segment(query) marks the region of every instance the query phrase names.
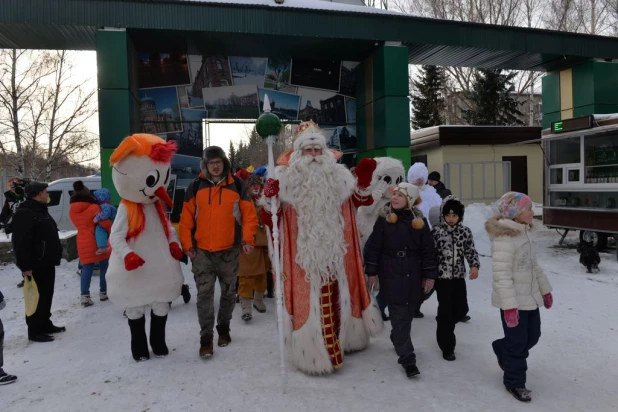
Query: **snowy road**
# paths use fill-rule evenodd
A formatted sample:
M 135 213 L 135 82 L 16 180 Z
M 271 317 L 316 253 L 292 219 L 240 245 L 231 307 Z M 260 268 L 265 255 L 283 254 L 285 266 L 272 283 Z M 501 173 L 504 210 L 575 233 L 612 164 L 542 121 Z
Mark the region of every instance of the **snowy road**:
M 198 358 L 199 332 L 194 297 L 187 306 L 177 299 L 170 313 L 167 332 L 170 356 L 137 364 L 131 358 L 129 347 L 129 329 L 120 309 L 107 302 L 96 301 L 94 306 L 84 309 L 78 304 L 79 278 L 75 273 L 76 262 L 66 263 L 58 270 L 53 311 L 53 321 L 69 328 L 52 343 L 40 344 L 27 342 L 21 290 L 14 287 L 20 278 L 16 268 L 10 265 L 0 269 L 0 287 L 7 299 L 7 307 L 0 314 L 5 326 L 5 370 L 20 376 L 17 383 L 0 388 L 0 410 L 5 411 L 294 411 L 541 411 L 617 411 L 618 406 L 618 264 L 612 254 L 602 255 L 601 275 L 586 275 L 574 249 L 559 249 L 554 247 L 560 237 L 553 231 L 543 231 L 539 240 L 540 259 L 554 288 L 554 307 L 549 311 L 542 309 L 542 338 L 529 357 L 528 388 L 532 390 L 532 404 L 520 404 L 504 390 L 501 374 L 490 346 L 492 340 L 501 336 L 499 313 L 490 303 L 491 281 L 490 259 L 483 258 L 480 279 L 468 283 L 471 323 L 457 326 L 456 362 L 444 362 L 435 340 L 436 295 L 422 307 L 426 318 L 413 321 L 412 334 L 422 375 L 413 381 L 405 378 L 388 337 L 390 327 L 364 352 L 347 356 L 342 370 L 329 377 L 309 377 L 290 369 L 287 395 L 279 392 L 278 347 L 274 300 L 267 298 L 268 312 L 263 315 L 255 312 L 251 325 L 240 321 L 238 304 L 231 325 L 232 344 L 225 348 L 215 348 L 215 356 L 206 362 Z M 184 266 L 185 275 L 193 294 L 195 289 L 190 270 Z M 478 235 L 479 250 L 485 241 Z M 95 276 L 91 292 L 97 291 Z M 576 237 L 568 237 L 572 245 Z

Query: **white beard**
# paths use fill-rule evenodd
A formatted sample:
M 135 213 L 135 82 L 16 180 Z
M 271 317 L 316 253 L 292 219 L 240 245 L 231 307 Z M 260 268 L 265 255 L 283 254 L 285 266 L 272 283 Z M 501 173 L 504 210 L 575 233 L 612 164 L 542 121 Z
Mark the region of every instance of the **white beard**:
M 302 155 L 296 151 L 291 157 L 289 166 L 285 171 L 290 202 L 297 213 L 298 232 L 296 261 L 305 271 L 305 277 L 308 281 L 324 283 L 345 275 L 344 258 L 347 248 L 344 239 L 344 220 L 341 211 L 341 200 L 337 182 L 337 165 L 333 156 L 329 154 L 314 157 Z

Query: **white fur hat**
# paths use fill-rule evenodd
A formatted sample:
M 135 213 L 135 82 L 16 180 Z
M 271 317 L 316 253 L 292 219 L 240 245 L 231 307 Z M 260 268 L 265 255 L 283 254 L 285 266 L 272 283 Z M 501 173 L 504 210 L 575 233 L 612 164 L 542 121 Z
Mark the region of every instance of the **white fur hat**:
M 301 150 L 308 146 L 318 145 L 322 147 L 322 149 L 326 149 L 327 147 L 326 139 L 318 125 L 311 121 L 307 121 L 301 123 L 297 128 L 295 132 L 296 139 L 294 140 L 293 147 L 294 151 Z
M 424 185 L 427 181 L 429 172 L 425 164 L 420 162 L 415 162 L 410 168 L 408 172 L 408 180 L 407 178 L 408 183 L 414 184 L 418 179 L 422 179 Z
M 418 187 L 410 183 L 402 182 L 397 185 L 393 190 L 393 192 L 398 191 L 406 197 L 408 201 L 408 206 L 411 210 L 419 202 L 420 194 Z

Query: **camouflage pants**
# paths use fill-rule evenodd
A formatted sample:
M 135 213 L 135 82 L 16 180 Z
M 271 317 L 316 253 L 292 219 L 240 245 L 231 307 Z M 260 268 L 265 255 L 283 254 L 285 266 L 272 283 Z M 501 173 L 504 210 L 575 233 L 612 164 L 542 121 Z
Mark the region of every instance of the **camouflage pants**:
M 218 278 L 221 291 L 219 309 L 217 317 L 217 325 L 228 326 L 232 318 L 232 314 L 235 306 L 235 290 L 239 265 L 240 247 L 234 247 L 223 251 L 213 252 L 198 249 L 196 258 L 192 262 L 192 270 L 196 284 L 197 292 L 197 306 L 198 318 L 201 329 L 200 336 L 205 341 L 213 338 L 214 318 L 214 300 L 215 282 Z

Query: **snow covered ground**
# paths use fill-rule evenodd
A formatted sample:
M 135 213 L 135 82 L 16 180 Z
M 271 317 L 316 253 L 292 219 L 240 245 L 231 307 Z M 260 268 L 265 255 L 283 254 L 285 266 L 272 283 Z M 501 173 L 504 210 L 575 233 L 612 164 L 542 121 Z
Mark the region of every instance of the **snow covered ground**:
M 529 357 L 528 385 L 534 399 L 531 404 L 521 404 L 503 389 L 501 373 L 491 349 L 491 341 L 502 335 L 498 309 L 491 307 L 491 258 L 483 257 L 479 280 L 467 282 L 472 322 L 457 326 L 456 362 L 444 361 L 435 341 L 436 295 L 422 307 L 426 318 L 413 321 L 412 336 L 416 348 L 421 375 L 413 381 L 405 377 L 388 336 L 390 326 L 363 352 L 347 356 L 342 369 L 330 377 L 308 377 L 290 367 L 287 394 L 281 394 L 275 302 L 267 298 L 267 314 L 254 313 L 253 323 L 245 324 L 240 318 L 240 306 L 236 308 L 231 328 L 232 344 L 225 348 L 215 347 L 215 357 L 205 361 L 198 358 L 199 333 L 194 296 L 187 306 L 178 298 L 170 312 L 167 333 L 171 354 L 167 357 L 137 364 L 131 358 L 129 347 L 129 329 L 121 309 L 108 302 L 95 301 L 95 305 L 85 309 L 78 306 L 79 278 L 75 273 L 77 262 L 64 263 L 58 270 L 52 320 L 69 328 L 52 343 L 28 343 L 23 316 L 23 298 L 16 284 L 21 277 L 13 265 L 0 268 L 0 288 L 7 298 L 7 306 L 0 314 L 5 326 L 5 369 L 19 376 L 17 384 L 0 387 L 0 410 L 5 411 L 267 411 L 464 411 L 615 411 L 618 407 L 618 298 L 618 262 L 613 254 L 602 254 L 601 274 L 588 275 L 579 263 L 575 249 L 576 235 L 568 236 L 566 247 L 556 248 L 559 237 L 555 231 L 545 230 L 539 235 L 540 261 L 554 287 L 554 307 L 549 311 L 542 309 L 542 338 Z M 491 212 L 485 207 L 474 205 L 467 208 L 465 220 L 474 232 L 480 253 L 489 256 L 489 243 L 482 224 Z M 189 267 L 184 266 L 186 281 L 196 293 Z M 97 292 L 98 277 L 94 277 L 91 292 Z

